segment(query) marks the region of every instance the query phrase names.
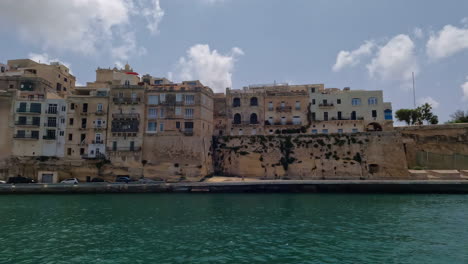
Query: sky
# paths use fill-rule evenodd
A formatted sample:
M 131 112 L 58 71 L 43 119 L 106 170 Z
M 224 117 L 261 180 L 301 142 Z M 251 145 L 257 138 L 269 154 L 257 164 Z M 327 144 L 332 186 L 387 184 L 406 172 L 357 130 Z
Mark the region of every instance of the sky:
M 252 84 L 284 83 L 297 84 L 324 83 L 327 88 L 351 87 L 351 89 L 384 90 L 384 100 L 392 102 L 394 110 L 413 107 L 412 72 L 415 76 L 416 100 L 417 105 L 429 102 L 442 123 L 449 120 L 452 113 L 459 109 L 468 110 L 468 0 L 441 1 L 437 0 L 359 0 L 111 0 L 0 0 L 0 63 L 11 59 L 28 58 L 45 63 L 59 61 L 70 67 L 80 86 L 95 80 L 95 68 L 121 67 L 128 62 L 140 75 L 147 73 L 157 77 L 166 77 L 176 82 L 199 79 L 216 92 L 223 92 L 227 86 L 236 89 Z

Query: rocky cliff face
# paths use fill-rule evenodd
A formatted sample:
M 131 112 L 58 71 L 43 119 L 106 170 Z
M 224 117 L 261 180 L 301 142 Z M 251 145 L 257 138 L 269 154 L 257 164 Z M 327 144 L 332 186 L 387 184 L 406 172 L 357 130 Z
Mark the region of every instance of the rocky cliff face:
M 383 132 L 373 134 L 365 133 L 341 135 L 308 135 L 286 136 L 250 136 L 222 137 L 216 138 L 213 144 L 215 174 L 220 175 L 267 179 L 363 179 L 404 178 L 408 176 L 407 165 L 403 149 L 403 144 L 399 134 L 390 132 Z

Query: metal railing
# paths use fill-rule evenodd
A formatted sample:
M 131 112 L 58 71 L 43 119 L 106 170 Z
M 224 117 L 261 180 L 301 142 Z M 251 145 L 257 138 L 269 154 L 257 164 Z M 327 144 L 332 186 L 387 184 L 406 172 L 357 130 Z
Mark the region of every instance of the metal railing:
M 112 117 L 115 119 L 139 119 L 140 117 L 141 116 L 137 113 L 120 113 L 116 114 L 112 114 Z
M 107 150 L 110 151 L 115 152 L 119 151 L 126 152 L 136 152 L 141 151 L 141 147 L 119 147 L 115 148 L 111 147 L 108 147 Z
M 40 122 L 34 122 L 28 121 L 30 122 L 24 122 L 16 121 L 15 124 L 17 126 L 40 126 Z
M 114 103 L 119 104 L 139 104 L 141 101 L 139 97 L 134 98 L 130 97 L 114 97 L 113 100 Z
M 28 113 L 41 114 L 42 110 L 41 112 L 41 109 L 31 109 L 21 108 L 17 108 L 16 111 L 18 113 Z
M 13 138 L 18 139 L 39 139 L 39 135 L 23 134 L 15 134 L 13 137 Z
M 291 112 L 292 108 L 291 106 L 279 106 L 281 107 L 276 107 L 276 111 L 281 112 Z

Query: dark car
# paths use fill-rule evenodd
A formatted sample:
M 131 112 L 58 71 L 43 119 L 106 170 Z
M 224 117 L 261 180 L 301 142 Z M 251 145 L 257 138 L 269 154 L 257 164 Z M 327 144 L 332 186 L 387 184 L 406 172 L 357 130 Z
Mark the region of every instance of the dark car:
M 123 182 L 127 183 L 131 181 L 130 177 L 125 176 L 123 177 L 118 177 L 116 180 L 116 182 Z
M 25 177 L 20 176 L 16 176 L 14 177 L 9 177 L 7 184 L 8 183 L 12 184 L 21 183 L 35 183 L 35 181 L 33 179 Z
M 104 179 L 100 178 L 94 178 L 90 181 L 93 182 L 105 182 Z

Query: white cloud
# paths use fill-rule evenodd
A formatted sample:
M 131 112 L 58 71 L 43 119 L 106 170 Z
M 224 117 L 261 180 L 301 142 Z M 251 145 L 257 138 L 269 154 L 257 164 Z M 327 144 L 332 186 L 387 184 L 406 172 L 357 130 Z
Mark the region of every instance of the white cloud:
M 345 51 L 343 50 L 338 53 L 337 57 L 336 62 L 333 67 L 332 66 L 333 71 L 337 72 L 346 67 L 352 67 L 360 63 L 360 59 L 365 56 L 367 56 L 371 54 L 373 49 L 375 45 L 372 41 L 367 41 L 357 49 L 352 51 Z
M 45 64 L 49 64 L 52 62 L 58 62 L 70 69 L 70 73 L 72 73 L 71 66 L 71 64 L 66 62 L 64 62 L 57 58 L 50 58 L 48 54 L 46 53 L 40 53 L 42 54 L 34 53 L 29 53 L 28 57 L 32 60 L 39 63 Z
M 65 52 L 74 52 L 86 55 L 93 55 L 104 52 L 109 52 L 113 55 L 118 55 L 115 59 L 141 54 L 141 50 L 138 46 L 135 35 L 135 29 L 131 23 L 133 18 L 143 17 L 147 19 L 149 31 L 153 33 L 158 31 L 158 26 L 162 19 L 164 13 L 159 4 L 159 0 L 62 0 L 22 0 L 20 5 L 17 0 L 1 0 L 0 5 L 0 18 L 2 16 L 3 30 L 9 28 L 13 31 L 18 33 L 21 39 L 34 45 L 39 45 L 44 51 Z M 125 50 L 126 54 L 122 55 Z
M 417 101 L 417 104 L 420 105 L 422 105 L 426 103 L 430 104 L 434 109 L 437 109 L 439 106 L 440 105 L 438 101 L 429 96 L 421 98 L 420 97 Z
M 461 19 L 460 23 L 464 25 L 464 26 L 468 26 L 468 17 L 463 17 L 465 18 Z
M 424 37 L 424 33 L 422 29 L 418 27 L 416 27 L 415 29 L 414 27 L 413 33 L 416 38 L 420 39 Z
M 205 3 L 210 4 L 222 3 L 226 1 L 227 0 L 200 0 Z
M 210 50 L 209 45 L 198 44 L 189 48 L 185 57 L 180 58 L 176 67 L 177 71 L 173 75 L 178 81 L 199 79 L 203 84 L 208 86 L 216 92 L 224 92 L 226 87 L 232 87 L 232 73 L 234 69 L 234 65 L 237 57 L 244 54 L 244 53 L 241 49 L 236 47 L 232 48 L 230 52 L 226 54 L 221 54 L 216 50 Z
M 461 86 L 463 94 L 463 99 L 464 101 L 468 101 L 468 75 L 466 79 L 467 81 L 463 84 Z
M 451 25 L 447 25 L 436 34 L 432 34 L 429 39 L 426 45 L 426 49 L 427 55 L 433 59 L 439 59 L 451 56 L 465 49 L 468 49 L 468 29 L 458 28 Z
M 368 72 L 372 78 L 377 78 L 383 80 L 407 81 L 412 79 L 412 71 L 417 75 L 419 71 L 419 66 L 414 52 L 415 46 L 413 42 L 409 36 L 402 34 L 400 34 L 391 39 L 388 43 L 380 47 L 376 55 L 372 60 L 371 63 L 367 65 Z
M 163 9 L 160 6 L 160 1 L 158 0 L 152 0 L 152 7 L 150 8 L 143 8 L 142 14 L 144 15 L 147 20 L 148 24 L 147 25 L 148 30 L 153 34 L 155 34 L 159 32 L 159 25 L 163 18 L 165 13 Z
M 146 54 L 147 50 L 143 47 L 138 47 L 137 43 L 136 42 L 135 34 L 132 32 L 123 32 L 121 35 L 122 40 L 122 44 L 118 46 L 114 47 L 111 48 L 111 53 L 112 57 L 118 61 L 128 61 L 130 57 L 134 55 L 139 56 Z

